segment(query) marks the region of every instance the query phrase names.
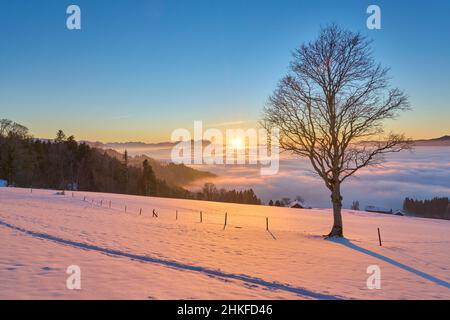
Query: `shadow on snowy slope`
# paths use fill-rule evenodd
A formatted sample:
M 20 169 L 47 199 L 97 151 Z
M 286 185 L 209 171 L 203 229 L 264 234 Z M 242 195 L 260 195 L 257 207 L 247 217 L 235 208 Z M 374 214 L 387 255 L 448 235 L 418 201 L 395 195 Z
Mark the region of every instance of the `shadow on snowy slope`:
M 45 233 L 36 232 L 12 225 L 0 220 L 0 225 L 23 233 L 33 237 L 85 250 L 99 252 L 108 255 L 128 258 L 132 260 L 157 264 L 181 270 L 197 272 L 225 281 L 229 279 L 241 281 L 245 283 L 263 287 L 270 290 L 279 290 L 292 293 L 304 298 L 308 298 L 330 300 L 337 300 L 342 297 L 318 293 L 302 288 L 293 287 L 289 285 L 276 282 L 272 282 L 246 275 L 228 273 L 218 270 L 210 269 L 198 266 L 190 265 L 174 261 L 161 259 L 153 257 L 134 254 L 106 248 L 56 237 Z
M 450 283 L 421 271 L 396 261 L 390 258 L 383 255 L 359 246 L 353 243 L 347 239 L 337 238 L 331 238 L 327 240 L 337 243 L 341 244 L 349 248 L 381 260 L 399 268 L 417 275 L 436 284 L 444 287 L 450 289 Z

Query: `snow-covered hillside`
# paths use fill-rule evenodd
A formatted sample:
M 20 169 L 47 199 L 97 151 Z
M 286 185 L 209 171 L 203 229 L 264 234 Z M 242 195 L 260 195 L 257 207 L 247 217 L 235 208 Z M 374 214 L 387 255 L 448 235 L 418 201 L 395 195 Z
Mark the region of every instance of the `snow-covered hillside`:
M 450 221 L 433 220 L 351 211 L 343 212 L 347 240 L 337 241 L 323 240 L 321 236 L 329 231 L 332 220 L 330 209 L 305 210 L 182 200 L 81 192 L 67 192 L 65 196 L 56 195 L 56 191 L 7 188 L 0 188 L 0 298 L 81 299 L 101 298 L 114 299 L 334 299 L 351 298 L 378 299 L 450 299 Z M 67 290 L 66 285 L 66 268 L 72 264 L 81 267 L 81 290 Z M 378 265 L 381 269 L 381 289 L 369 290 L 366 285 L 368 265 Z M 377 227 L 381 230 L 383 246 L 378 245 Z M 158 218 L 151 217 L 153 208 L 158 212 Z M 266 231 L 266 216 L 268 220 L 270 232 Z M 228 224 L 224 230 L 225 211 Z M 203 222 L 199 222 L 201 210 Z

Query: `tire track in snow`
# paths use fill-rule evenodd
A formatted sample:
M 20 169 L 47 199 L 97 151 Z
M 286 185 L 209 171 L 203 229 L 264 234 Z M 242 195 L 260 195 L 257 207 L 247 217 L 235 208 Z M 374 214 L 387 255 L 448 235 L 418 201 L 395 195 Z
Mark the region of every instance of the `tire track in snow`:
M 302 288 L 294 287 L 287 284 L 272 282 L 246 275 L 228 273 L 221 271 L 193 265 L 185 264 L 175 261 L 162 259 L 154 257 L 139 255 L 118 250 L 106 248 L 80 242 L 65 239 L 47 234 L 29 230 L 7 223 L 0 219 L 0 225 L 7 228 L 21 232 L 32 237 L 57 243 L 85 250 L 92 251 L 115 256 L 129 258 L 127 259 L 143 262 L 157 264 L 175 269 L 196 272 L 212 277 L 217 278 L 223 281 L 227 279 L 236 280 L 249 284 L 260 286 L 270 290 L 278 290 L 293 293 L 301 297 L 305 297 L 326 300 L 337 300 L 342 299 L 342 297 L 326 294 L 318 293 Z

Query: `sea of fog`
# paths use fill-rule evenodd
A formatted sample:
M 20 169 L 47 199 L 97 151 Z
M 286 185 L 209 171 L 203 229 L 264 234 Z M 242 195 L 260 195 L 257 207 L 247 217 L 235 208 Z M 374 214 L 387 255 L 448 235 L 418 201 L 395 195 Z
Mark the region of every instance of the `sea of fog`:
M 440 196 L 450 196 L 450 147 L 416 147 L 411 151 L 405 151 L 388 155 L 382 166 L 363 169 L 346 181 L 342 188 L 345 207 L 350 207 L 352 201 L 358 200 L 362 209 L 366 204 L 395 209 L 400 209 L 405 197 L 422 199 Z M 261 176 L 259 167 L 250 165 L 243 166 L 207 165 L 193 165 L 196 169 L 213 172 L 219 176 L 217 178 L 208 180 L 218 187 L 242 189 L 247 188 L 252 188 L 258 196 L 265 202 L 286 197 L 293 198 L 299 195 L 304 198 L 307 205 L 314 207 L 330 207 L 330 195 L 320 178 L 313 171 L 307 159 L 295 159 L 285 156 L 281 156 L 279 172 L 275 175 L 267 176 Z M 170 149 L 161 148 L 128 150 L 130 154 L 145 154 L 158 160 L 170 161 Z M 205 181 L 200 181 L 187 188 L 198 189 Z

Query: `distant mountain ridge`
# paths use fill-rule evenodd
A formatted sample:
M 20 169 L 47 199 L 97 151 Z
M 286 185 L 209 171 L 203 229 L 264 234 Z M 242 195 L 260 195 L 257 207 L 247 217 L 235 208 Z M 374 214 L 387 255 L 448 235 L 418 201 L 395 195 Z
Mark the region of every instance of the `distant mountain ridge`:
M 414 146 L 450 146 L 450 135 L 444 135 L 444 136 L 437 138 L 430 139 L 414 140 L 413 142 Z
M 118 149 L 124 149 L 147 148 L 151 148 L 172 147 L 179 143 L 177 142 L 169 142 L 169 141 L 154 143 L 147 143 L 138 141 L 122 142 L 107 142 L 105 143 L 97 141 L 94 142 L 90 141 L 81 141 L 93 147 L 107 149 L 107 148 Z M 203 140 L 203 144 L 206 145 L 210 144 L 211 141 Z
M 122 149 L 145 148 L 172 147 L 179 142 L 169 142 L 169 141 L 154 143 L 148 143 L 139 141 L 121 142 L 105 142 L 107 143 L 96 141 L 97 142 L 87 141 L 81 141 L 87 144 L 94 147 L 106 149 L 108 148 L 115 149 Z M 450 135 L 445 135 L 437 138 L 413 140 L 414 145 L 421 146 L 450 146 Z M 206 140 L 203 140 L 204 145 L 210 144 L 210 141 Z
M 448 141 L 450 140 L 450 135 L 445 135 L 439 138 L 431 139 L 430 140 Z
M 86 141 L 82 141 L 85 143 L 91 146 L 99 148 L 112 148 L 116 149 L 135 148 L 156 147 L 169 147 L 174 145 L 176 143 L 168 142 L 153 143 L 137 142 L 109 142 L 105 143 L 97 141 L 96 142 Z

